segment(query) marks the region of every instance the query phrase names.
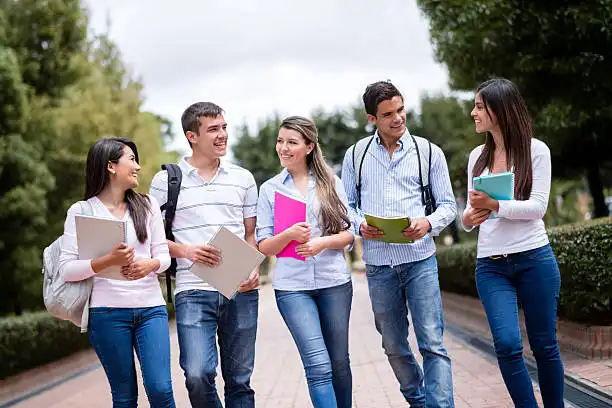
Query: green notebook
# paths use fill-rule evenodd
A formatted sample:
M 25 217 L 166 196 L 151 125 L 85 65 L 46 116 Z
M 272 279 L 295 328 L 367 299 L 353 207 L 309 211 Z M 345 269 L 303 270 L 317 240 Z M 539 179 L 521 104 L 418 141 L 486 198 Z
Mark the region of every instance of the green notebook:
M 391 243 L 412 243 L 413 241 L 402 236 L 402 231 L 410 225 L 410 221 L 409 217 L 380 217 L 365 213 L 364 215 L 368 225 L 375 227 L 384 232 L 384 237 L 375 240 Z

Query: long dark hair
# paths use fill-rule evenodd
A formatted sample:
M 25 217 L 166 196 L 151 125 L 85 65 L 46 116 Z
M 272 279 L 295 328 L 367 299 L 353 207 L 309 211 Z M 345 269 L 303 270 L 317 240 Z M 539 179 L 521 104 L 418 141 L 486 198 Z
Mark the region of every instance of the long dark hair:
M 299 116 L 291 116 L 283 120 L 279 127 L 299 132 L 302 135 L 307 143 L 314 143 L 314 148 L 311 154 L 307 154 L 307 167 L 314 173 L 316 193 L 321 205 L 320 213 L 323 235 L 329 235 L 336 234 L 346 229 L 350 226 L 350 222 L 347 209 L 338 196 L 335 185 L 336 181 L 332 170 L 327 164 L 324 158 L 318 142 L 318 131 L 314 122 L 307 118 Z
M 128 139 L 111 137 L 113 138 L 104 138 L 99 140 L 91 146 L 88 153 L 86 165 L 85 186 L 85 200 L 98 195 L 107 187 L 110 182 L 110 178 L 108 167 L 109 162 L 117 163 L 123 154 L 125 146 L 130 147 L 134 154 L 136 162 L 139 163 L 138 153 L 135 143 Z M 150 212 L 150 201 L 147 196 L 136 192 L 132 189 L 128 189 L 125 193 L 125 200 L 132 219 L 139 242 L 144 243 L 148 237 L 146 225 L 147 216 Z
M 514 166 L 515 180 L 515 199 L 520 200 L 527 200 L 531 194 L 532 182 L 531 140 L 533 135 L 531 119 L 525 102 L 515 84 L 509 80 L 502 78 L 495 78 L 484 82 L 478 87 L 476 92 L 481 96 L 486 112 L 490 116 L 490 109 L 496 115 L 506 150 L 506 158 L 509 166 Z M 474 166 L 473 173 L 476 177 L 481 174 L 486 167 L 492 169 L 494 158 L 495 144 L 492 134 L 487 132 L 485 144 L 481 153 Z

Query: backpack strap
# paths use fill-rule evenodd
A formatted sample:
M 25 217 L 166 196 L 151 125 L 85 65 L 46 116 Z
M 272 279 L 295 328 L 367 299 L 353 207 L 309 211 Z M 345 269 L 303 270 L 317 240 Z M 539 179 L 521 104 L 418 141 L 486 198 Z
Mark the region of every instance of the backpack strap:
M 169 240 L 174 241 L 174 235 L 172 231 L 173 220 L 174 220 L 182 179 L 182 172 L 180 168 L 177 164 L 164 164 L 160 167 L 167 172 L 168 176 L 167 195 L 167 201 L 160 208 L 163 213 L 165 211 L 164 221 L 166 238 Z M 171 258 L 171 262 L 170 266 L 165 272 L 167 294 L 169 303 L 172 303 L 172 293 L 171 280 L 176 274 L 177 263 L 176 258 Z
M 417 154 L 417 158 L 419 166 L 419 177 L 421 193 L 422 203 L 425 207 L 425 214 L 429 215 L 435 211 L 436 207 L 436 203 L 430 183 L 431 171 L 432 146 L 430 141 L 422 137 L 410 135 L 415 146 Z
M 361 176 L 363 164 L 364 159 L 369 148 L 371 144 L 374 139 L 374 135 L 366 137 L 360 140 L 352 146 L 352 157 L 353 167 L 356 179 L 357 201 L 357 208 L 361 208 Z M 358 166 L 355 165 L 358 163 Z

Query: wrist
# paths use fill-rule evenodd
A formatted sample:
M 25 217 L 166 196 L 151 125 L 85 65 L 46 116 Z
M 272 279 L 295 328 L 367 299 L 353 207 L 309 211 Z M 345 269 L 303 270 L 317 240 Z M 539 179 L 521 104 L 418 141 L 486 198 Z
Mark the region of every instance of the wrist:
M 499 210 L 499 201 L 495 199 L 491 199 L 490 204 L 488 209 L 492 210 L 490 211 L 498 212 Z
M 150 267 L 149 273 L 151 273 L 155 272 L 159 269 L 160 265 L 160 261 L 156 259 L 150 259 L 149 262 L 149 269 Z

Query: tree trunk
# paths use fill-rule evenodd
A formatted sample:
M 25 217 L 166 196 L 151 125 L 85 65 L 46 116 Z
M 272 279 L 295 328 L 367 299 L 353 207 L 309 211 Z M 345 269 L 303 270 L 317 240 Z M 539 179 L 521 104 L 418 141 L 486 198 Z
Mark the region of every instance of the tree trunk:
M 605 200 L 603 189 L 603 184 L 599 167 L 599 163 L 597 143 L 597 135 L 593 133 L 590 149 L 586 163 L 588 185 L 593 202 L 593 218 L 607 217 L 609 213 Z

